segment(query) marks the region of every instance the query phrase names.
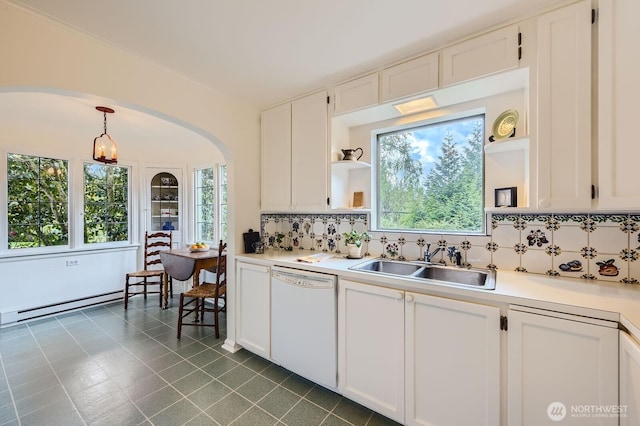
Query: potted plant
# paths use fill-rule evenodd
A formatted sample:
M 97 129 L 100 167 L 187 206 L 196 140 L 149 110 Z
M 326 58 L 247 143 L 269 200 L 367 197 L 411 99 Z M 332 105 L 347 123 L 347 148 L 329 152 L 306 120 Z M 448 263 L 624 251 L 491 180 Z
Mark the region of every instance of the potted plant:
M 350 231 L 352 232 L 345 232 L 343 233 L 345 245 L 347 246 L 348 250 L 348 258 L 362 258 L 361 252 L 362 244 L 365 239 L 369 238 L 369 234 L 365 232 L 360 233 L 355 230 Z

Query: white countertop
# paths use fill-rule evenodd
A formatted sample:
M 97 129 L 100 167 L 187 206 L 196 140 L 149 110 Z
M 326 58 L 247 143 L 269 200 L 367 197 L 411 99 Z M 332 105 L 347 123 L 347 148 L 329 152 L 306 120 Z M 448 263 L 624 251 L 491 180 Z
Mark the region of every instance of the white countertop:
M 593 281 L 498 270 L 496 278 L 496 289 L 490 290 L 418 282 L 414 279 L 397 277 L 351 270 L 348 268 L 370 259 L 366 258 L 353 260 L 339 254 L 317 263 L 305 263 L 297 261 L 298 257 L 310 255 L 319 252 L 307 251 L 302 252 L 272 251 L 268 250 L 265 254 L 235 254 L 236 260 L 268 266 L 281 266 L 317 272 L 335 274 L 342 278 L 380 285 L 401 290 L 419 292 L 439 296 L 470 300 L 504 305 L 515 304 L 620 322 L 636 339 L 640 340 L 640 285 L 628 285 L 595 280 Z

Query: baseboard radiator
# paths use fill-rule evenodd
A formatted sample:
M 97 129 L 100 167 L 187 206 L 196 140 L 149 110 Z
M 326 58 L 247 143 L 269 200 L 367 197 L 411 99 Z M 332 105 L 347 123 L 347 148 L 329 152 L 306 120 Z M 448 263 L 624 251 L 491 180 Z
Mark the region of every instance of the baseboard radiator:
M 30 308 L 14 311 L 0 312 L 0 327 L 10 326 L 36 319 L 57 314 L 112 302 L 122 300 L 123 296 L 123 290 L 112 292 L 81 298 Z

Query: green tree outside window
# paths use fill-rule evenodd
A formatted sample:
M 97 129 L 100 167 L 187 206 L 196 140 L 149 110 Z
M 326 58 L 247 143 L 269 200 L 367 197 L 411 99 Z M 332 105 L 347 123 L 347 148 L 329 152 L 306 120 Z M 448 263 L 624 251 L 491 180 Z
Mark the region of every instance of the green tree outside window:
M 483 163 L 484 115 L 470 117 L 426 125 L 378 135 L 378 216 L 377 227 L 382 230 L 410 230 L 434 232 L 454 232 L 479 233 L 484 230 Z
M 69 227 L 68 208 L 68 161 L 64 160 L 10 153 L 7 157 L 7 177 L 8 249 L 15 249 L 68 245 L 68 231 Z
M 128 168 L 119 166 L 84 163 L 84 242 L 88 244 L 125 241 L 129 240 L 128 194 L 129 182 L 129 173 Z

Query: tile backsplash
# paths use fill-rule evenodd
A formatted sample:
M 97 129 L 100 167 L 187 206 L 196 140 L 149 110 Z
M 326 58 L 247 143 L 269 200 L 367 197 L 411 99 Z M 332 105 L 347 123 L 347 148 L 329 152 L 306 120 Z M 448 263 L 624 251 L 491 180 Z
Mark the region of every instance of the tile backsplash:
M 353 230 L 366 231 L 371 235 L 363 245 L 366 255 L 404 260 L 415 260 L 423 257 L 427 247 L 431 252 L 437 247 L 442 248 L 431 261 L 450 264 L 451 260 L 447 255 L 447 248 L 456 247 L 462 254 L 462 259 L 467 265 L 590 280 L 599 280 L 635 284 L 640 283 L 640 213 L 600 214 L 583 213 L 575 214 L 546 213 L 498 214 L 489 215 L 489 235 L 429 234 L 393 232 L 375 232 L 369 231 L 369 215 L 365 213 L 323 214 L 279 213 L 261 215 L 261 236 L 270 249 L 283 249 L 342 253 L 347 254 L 341 233 Z

